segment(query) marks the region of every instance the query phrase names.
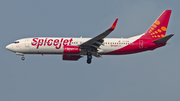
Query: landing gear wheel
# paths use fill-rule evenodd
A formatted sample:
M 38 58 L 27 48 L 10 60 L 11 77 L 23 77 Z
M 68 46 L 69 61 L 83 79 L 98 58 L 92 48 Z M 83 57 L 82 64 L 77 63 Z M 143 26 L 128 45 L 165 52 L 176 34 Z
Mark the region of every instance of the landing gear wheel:
M 87 62 L 89 65 L 91 63 L 91 59 L 88 59 Z
M 23 60 L 25 60 L 25 57 L 20 58 Z
M 92 56 L 90 52 L 87 52 L 87 63 L 90 64 L 91 62 Z

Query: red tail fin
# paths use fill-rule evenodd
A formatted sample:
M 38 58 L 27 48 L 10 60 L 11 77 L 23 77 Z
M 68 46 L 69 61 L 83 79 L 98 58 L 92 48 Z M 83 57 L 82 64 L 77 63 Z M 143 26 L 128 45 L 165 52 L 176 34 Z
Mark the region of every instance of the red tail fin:
M 165 36 L 167 28 L 171 13 L 171 10 L 165 10 L 160 16 L 151 26 L 145 33 L 141 38 L 148 39 L 152 39 L 156 40 Z

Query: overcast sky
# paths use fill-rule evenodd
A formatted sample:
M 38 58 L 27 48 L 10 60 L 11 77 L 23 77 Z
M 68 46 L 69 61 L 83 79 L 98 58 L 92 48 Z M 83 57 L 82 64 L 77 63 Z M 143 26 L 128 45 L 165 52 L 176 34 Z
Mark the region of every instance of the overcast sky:
M 0 41 L 1 39 L 0 48 L 0 101 L 180 101 L 180 49 L 179 45 L 180 41 L 180 19 L 180 0 L 98 0 L 35 0 L 0 0 Z M 22 61 L 20 57 L 5 49 L 5 46 L 18 39 L 29 37 L 81 37 L 93 37 L 103 32 L 110 27 L 116 18 L 119 18 L 116 28 L 108 37 L 111 38 L 130 37 L 144 33 L 165 9 L 171 9 L 172 13 L 166 35 L 174 33 L 175 34 L 168 42 L 170 44 L 152 51 L 128 55 L 110 56 L 104 56 L 100 58 L 93 57 L 92 63 L 88 65 L 85 57 L 75 62 L 63 61 L 61 55 L 25 55 L 26 60 Z

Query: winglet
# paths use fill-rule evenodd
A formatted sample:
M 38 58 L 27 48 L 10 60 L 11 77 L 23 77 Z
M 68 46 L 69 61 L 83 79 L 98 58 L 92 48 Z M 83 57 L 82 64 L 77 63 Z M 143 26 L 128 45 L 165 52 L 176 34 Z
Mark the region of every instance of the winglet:
M 118 19 L 118 17 L 113 24 L 109 29 L 110 30 L 114 30 L 116 26 Z

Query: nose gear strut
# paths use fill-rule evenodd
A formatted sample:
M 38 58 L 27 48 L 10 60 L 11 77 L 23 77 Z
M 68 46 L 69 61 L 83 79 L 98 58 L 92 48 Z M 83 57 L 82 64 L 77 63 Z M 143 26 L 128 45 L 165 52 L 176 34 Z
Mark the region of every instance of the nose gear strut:
M 23 57 L 20 59 L 25 60 L 24 54 L 22 53 L 20 53 L 16 52 L 16 55 L 19 55 Z

